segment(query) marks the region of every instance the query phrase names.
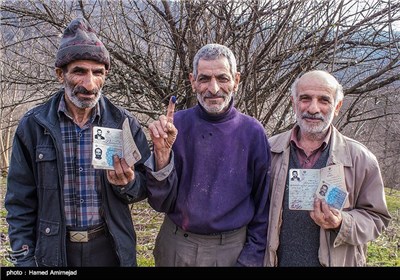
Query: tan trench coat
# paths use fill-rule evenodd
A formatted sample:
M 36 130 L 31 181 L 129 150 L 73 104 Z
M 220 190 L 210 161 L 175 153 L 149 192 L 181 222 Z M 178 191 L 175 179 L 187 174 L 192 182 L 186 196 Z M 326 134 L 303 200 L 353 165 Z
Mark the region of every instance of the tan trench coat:
M 391 217 L 388 211 L 384 191 L 384 187 L 378 163 L 376 157 L 362 144 L 341 134 L 337 129 L 332 126 L 331 147 L 327 165 L 342 163 L 344 167 L 346 185 L 349 196 L 350 207 L 342 210 L 343 221 L 339 232 L 320 229 L 319 260 L 322 266 L 366 266 L 366 251 L 368 242 L 377 238 L 388 225 Z M 290 147 L 289 143 L 291 130 L 269 138 L 272 155 L 272 172 L 270 193 L 271 198 L 267 244 L 264 265 L 269 266 L 278 266 L 277 249 L 279 245 L 279 236 L 282 220 L 282 209 L 284 192 L 288 170 Z

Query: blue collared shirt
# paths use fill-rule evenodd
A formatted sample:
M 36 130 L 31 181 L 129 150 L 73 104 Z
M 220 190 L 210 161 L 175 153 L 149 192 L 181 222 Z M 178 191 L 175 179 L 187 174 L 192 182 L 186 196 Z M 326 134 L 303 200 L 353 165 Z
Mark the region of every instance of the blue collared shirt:
M 74 122 L 66 107 L 64 98 L 62 98 L 58 109 L 63 146 L 64 160 L 64 206 L 66 221 L 66 225 L 72 227 L 86 228 L 104 223 L 100 214 L 101 200 L 101 185 L 99 171 L 95 170 L 92 165 L 92 128 L 99 121 L 100 115 L 100 109 L 98 103 L 89 120 L 82 128 Z

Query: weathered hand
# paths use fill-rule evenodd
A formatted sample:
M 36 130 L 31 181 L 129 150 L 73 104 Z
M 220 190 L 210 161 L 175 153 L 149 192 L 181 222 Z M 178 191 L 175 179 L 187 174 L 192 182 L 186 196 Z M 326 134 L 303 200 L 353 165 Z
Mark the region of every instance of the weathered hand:
M 329 229 L 339 229 L 341 225 L 342 220 L 342 216 L 340 211 L 336 209 L 332 208 L 329 207 L 325 201 L 319 199 L 315 199 L 314 204 L 314 210 L 310 212 L 310 216 L 314 221 L 317 224 L 322 228 L 326 230 Z
M 171 150 L 172 146 L 176 139 L 178 132 L 176 128 L 173 123 L 174 112 L 176 99 L 174 95 L 170 99 L 167 111 L 167 115 L 161 115 L 158 120 L 151 123 L 148 128 L 150 136 L 152 140 L 156 164 L 156 169 L 159 170 L 166 166 L 168 164 Z
M 114 170 L 107 170 L 107 178 L 108 180 L 111 184 L 123 187 L 124 186 L 135 179 L 134 166 L 133 167 L 129 167 L 125 160 L 126 159 L 121 158 L 121 160 L 116 154 L 113 158 L 114 162 Z

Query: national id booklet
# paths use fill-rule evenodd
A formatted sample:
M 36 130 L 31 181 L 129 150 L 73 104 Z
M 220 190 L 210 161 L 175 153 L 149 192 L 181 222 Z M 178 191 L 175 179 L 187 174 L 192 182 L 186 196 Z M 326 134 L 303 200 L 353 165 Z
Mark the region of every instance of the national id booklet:
M 133 138 L 130 128 L 128 119 L 125 120 L 121 129 L 109 128 L 105 127 L 95 126 L 93 128 L 92 163 L 95 169 L 105 169 L 114 170 L 113 163 L 113 156 L 117 155 L 121 158 L 125 159 L 128 165 L 132 167 L 135 163 L 141 159 L 141 155 Z
M 329 206 L 340 210 L 349 205 L 348 198 L 348 193 L 346 189 L 344 173 L 344 168 L 342 164 L 335 164 L 319 169 L 290 169 L 289 174 L 289 209 L 294 210 L 313 210 L 313 205 L 315 197 L 325 200 Z

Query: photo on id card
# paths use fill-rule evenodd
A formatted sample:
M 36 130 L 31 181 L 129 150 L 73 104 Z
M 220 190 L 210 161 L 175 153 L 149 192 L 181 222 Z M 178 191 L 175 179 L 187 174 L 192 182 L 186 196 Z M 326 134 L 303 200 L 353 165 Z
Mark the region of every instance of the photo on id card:
M 321 181 L 321 183 L 316 192 L 316 197 L 322 200 L 325 200 L 328 205 L 329 206 L 339 210 L 342 210 L 347 200 L 348 194 L 349 193 L 339 186 L 327 183 L 326 181 Z

